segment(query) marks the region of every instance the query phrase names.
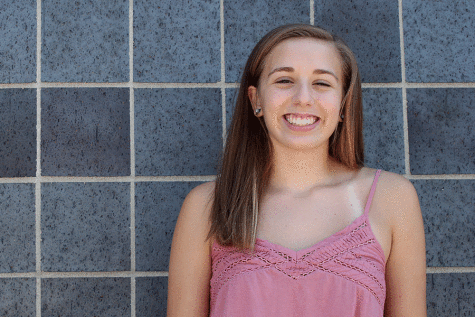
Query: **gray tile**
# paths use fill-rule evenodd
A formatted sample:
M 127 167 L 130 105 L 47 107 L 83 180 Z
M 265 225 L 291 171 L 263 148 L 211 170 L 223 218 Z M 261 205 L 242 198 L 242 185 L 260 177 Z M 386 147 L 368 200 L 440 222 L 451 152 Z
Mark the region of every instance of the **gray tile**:
M 427 274 L 427 316 L 471 316 L 475 315 L 475 304 L 474 300 L 475 296 L 475 273 L 455 273 L 449 274 L 446 273 L 442 274 Z
M 364 120 L 364 127 L 365 165 L 371 167 L 386 170 L 397 173 L 405 173 L 403 116 L 402 101 L 402 94 L 401 89 L 393 89 L 363 89 L 363 96 Z
M 220 23 L 219 0 L 205 0 L 183 1 L 165 0 L 157 1 L 134 0 L 134 81 L 143 82 L 217 82 L 221 79 L 220 62 Z
M 240 1 L 228 0 L 224 0 L 225 46 L 225 62 L 226 82 L 236 82 L 240 81 L 241 77 L 246 61 L 254 46 L 269 31 L 283 24 L 296 23 L 310 23 L 310 10 L 308 1 L 261 0 L 246 0 Z
M 407 89 L 407 96 L 408 107 L 407 114 L 408 119 L 410 164 L 412 174 L 452 174 L 475 173 L 475 130 L 472 125 L 475 120 L 475 89 L 462 89 Z
M 354 53 L 358 62 L 363 82 L 401 82 L 401 65 L 398 8 L 398 1 L 386 0 L 353 1 L 349 3 L 345 1 L 315 0 L 315 24 L 322 27 L 343 38 Z
M 59 271 L 63 272 L 78 271 L 125 271 L 130 270 L 130 197 L 129 184 L 123 183 L 44 183 L 42 187 L 42 212 L 41 216 L 42 240 L 42 270 L 47 271 Z
M 222 147 L 221 94 L 219 89 L 136 89 L 135 94 L 135 129 L 136 175 L 212 175 L 216 173 L 217 160 Z
M 27 83 L 36 82 L 36 1 L 32 0 L 21 0 L 17 1 L 0 1 L 0 38 L 2 42 L 0 46 L 0 83 Z
M 99 316 L 103 317 L 122 316 L 130 316 L 130 293 L 131 289 L 130 284 L 130 279 L 126 278 L 52 278 L 50 279 L 42 279 L 41 289 L 42 303 L 41 310 L 42 316 Z
M 155 317 L 166 316 L 167 306 L 167 293 L 168 277 L 143 277 L 141 278 L 136 278 L 136 310 L 137 316 L 146 317 Z
M 0 209 L 1 213 L 0 222 L 0 273 L 27 272 L 35 271 L 35 189 L 34 184 L 0 184 Z
M 232 117 L 234 113 L 235 105 L 237 100 L 238 92 L 239 94 L 239 89 L 233 88 L 228 88 L 225 90 L 226 96 L 226 129 L 228 130 L 230 126 L 231 120 L 232 122 Z
M 193 182 L 188 183 L 176 182 L 146 182 L 137 184 L 135 189 L 136 201 L 135 219 L 136 227 L 136 267 L 137 271 L 164 271 L 168 270 L 168 265 L 172 238 L 176 221 L 184 199 L 191 189 L 199 185 L 201 183 Z
M 123 176 L 130 175 L 130 131 L 129 88 L 53 88 L 42 90 L 42 141 L 41 145 L 42 163 L 42 175 L 49 176 Z
M 442 0 L 436 1 L 414 0 L 403 0 L 404 39 L 405 60 L 406 68 L 406 81 L 411 82 L 475 82 L 475 38 L 472 33 L 475 28 L 475 7 L 472 1 L 458 0 Z
M 87 0 L 42 0 L 42 80 L 48 82 L 123 82 L 129 80 L 129 66 L 128 39 L 129 15 L 128 0 L 93 1 Z
M 35 300 L 36 286 L 35 279 L 31 278 L 2 278 L 0 281 L 0 315 L 3 317 L 32 317 L 36 316 L 36 307 Z
M 419 196 L 424 222 L 426 238 L 427 267 L 475 267 L 475 207 L 474 203 L 475 199 L 475 180 L 412 180 Z
M 0 89 L 0 177 L 34 177 L 36 174 L 36 89 Z

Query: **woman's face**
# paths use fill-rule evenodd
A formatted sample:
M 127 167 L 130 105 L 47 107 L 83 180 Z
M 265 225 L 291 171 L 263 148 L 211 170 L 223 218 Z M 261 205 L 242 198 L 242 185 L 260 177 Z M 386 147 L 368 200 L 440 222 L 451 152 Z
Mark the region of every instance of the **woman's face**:
M 336 128 L 339 121 L 339 114 L 343 93 L 343 83 L 341 62 L 339 53 L 333 44 L 320 40 L 305 38 L 297 38 L 283 41 L 274 48 L 265 59 L 263 70 L 259 80 L 258 88 L 250 86 L 248 92 L 254 110 L 258 108 L 262 109 L 258 116 L 263 116 L 269 135 L 274 147 L 281 146 L 304 150 L 328 145 L 330 137 Z

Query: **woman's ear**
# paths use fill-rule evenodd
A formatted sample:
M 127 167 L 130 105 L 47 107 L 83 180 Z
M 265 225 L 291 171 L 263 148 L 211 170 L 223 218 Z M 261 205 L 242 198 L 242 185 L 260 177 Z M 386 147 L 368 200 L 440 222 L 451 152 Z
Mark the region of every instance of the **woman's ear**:
M 261 107 L 260 107 L 257 94 L 258 94 L 257 89 L 257 88 L 253 86 L 249 86 L 248 89 L 248 94 L 253 110 L 254 114 L 258 117 L 262 115 Z

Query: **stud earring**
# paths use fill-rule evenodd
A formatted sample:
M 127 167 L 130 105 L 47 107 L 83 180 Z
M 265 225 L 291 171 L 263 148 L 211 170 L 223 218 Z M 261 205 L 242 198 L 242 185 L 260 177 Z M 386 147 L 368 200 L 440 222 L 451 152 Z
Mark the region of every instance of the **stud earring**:
M 260 114 L 261 110 L 261 108 L 257 108 L 256 110 L 255 108 L 255 114 L 256 116 Z

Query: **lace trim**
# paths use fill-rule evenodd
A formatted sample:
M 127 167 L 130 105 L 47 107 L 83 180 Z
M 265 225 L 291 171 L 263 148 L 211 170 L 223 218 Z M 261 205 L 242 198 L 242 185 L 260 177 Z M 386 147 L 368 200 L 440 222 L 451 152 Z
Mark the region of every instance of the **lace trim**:
M 211 301 L 213 302 L 222 287 L 231 280 L 239 275 L 259 270 L 274 269 L 295 280 L 305 277 L 317 271 L 327 272 L 346 279 L 362 286 L 373 294 L 381 306 L 384 301 L 385 294 L 384 275 L 384 264 L 372 256 L 380 257 L 380 249 L 364 249 L 363 255 L 357 254 L 356 250 L 366 246 L 373 245 L 377 243 L 366 220 L 350 231 L 328 244 L 321 246 L 318 243 L 307 252 L 297 258 L 275 248 L 257 243 L 254 252 L 244 252 L 232 247 L 213 245 L 212 260 L 212 267 L 213 275 L 211 281 Z M 353 270 L 367 277 L 361 280 L 335 271 L 334 265 Z M 352 256 L 351 263 L 346 263 L 344 259 L 345 254 Z M 365 266 L 375 270 L 373 274 L 364 268 Z M 373 282 L 380 295 L 371 286 Z M 380 263 L 380 268 L 375 264 Z

